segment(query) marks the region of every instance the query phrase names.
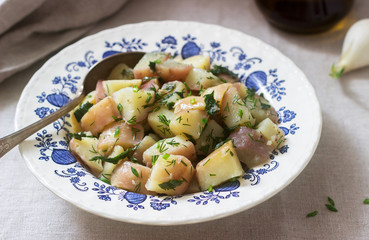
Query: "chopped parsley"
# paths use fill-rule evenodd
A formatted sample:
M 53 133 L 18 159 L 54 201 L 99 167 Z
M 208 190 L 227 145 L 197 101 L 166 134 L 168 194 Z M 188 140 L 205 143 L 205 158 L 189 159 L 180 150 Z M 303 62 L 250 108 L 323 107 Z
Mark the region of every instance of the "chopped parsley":
M 123 109 L 123 107 L 121 103 L 120 102 L 117 106 L 118 111 L 121 113 Z
M 362 202 L 365 204 L 369 204 L 369 199 L 367 198 Z
M 179 180 L 173 179 L 166 182 L 162 182 L 164 183 L 159 184 L 159 187 L 163 189 L 164 190 L 175 190 L 176 187 L 181 185 L 184 181 L 185 180 Z
M 150 61 L 149 64 L 150 69 L 154 74 L 156 71 L 156 64 L 160 64 L 161 62 L 161 60 L 157 60 L 153 61 Z
M 127 121 L 129 123 L 133 125 L 137 124 L 136 123 L 136 116 L 133 116 L 132 118 Z
M 167 118 L 164 114 L 160 114 L 159 116 L 158 114 L 159 121 L 167 126 L 169 126 L 169 125 L 171 121 L 168 119 Z
M 115 131 L 114 134 L 115 139 L 119 134 L 120 130 L 120 126 L 118 126 Z
M 238 77 L 238 75 L 230 70 L 228 68 L 221 65 L 214 65 L 210 71 L 212 73 L 216 76 L 218 76 L 222 74 L 228 75 L 229 76 L 235 79 L 239 78 Z
M 93 138 L 93 136 L 89 136 L 85 134 L 87 133 L 81 132 L 77 133 L 68 133 L 68 135 L 70 138 L 74 138 L 78 140 L 82 140 L 82 137 L 88 137 Z
M 132 148 L 129 148 L 122 153 L 114 157 L 109 158 L 109 157 L 100 156 L 96 156 L 90 159 L 90 161 L 98 161 L 103 160 L 101 161 L 109 162 L 115 164 L 116 164 L 121 160 L 127 157 L 130 158 L 131 158 L 132 155 L 137 148 L 137 146 L 136 146 Z M 95 151 L 97 154 L 96 150 Z
M 139 177 L 138 171 L 134 168 L 131 166 L 131 172 L 137 177 Z
M 159 155 L 152 155 L 151 158 L 151 162 L 153 166 L 155 164 L 159 157 Z
M 314 211 L 312 212 L 307 214 L 306 216 L 307 218 L 316 216 L 318 213 L 318 211 Z
M 219 106 L 219 102 L 214 99 L 214 90 L 212 93 L 204 95 L 205 107 L 205 111 L 210 115 L 214 115 L 218 113 L 220 109 Z

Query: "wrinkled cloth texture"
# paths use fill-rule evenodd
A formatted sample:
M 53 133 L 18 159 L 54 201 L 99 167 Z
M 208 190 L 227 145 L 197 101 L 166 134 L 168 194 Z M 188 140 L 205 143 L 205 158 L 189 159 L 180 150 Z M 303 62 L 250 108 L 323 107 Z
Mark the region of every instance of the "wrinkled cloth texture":
M 97 0 L 26 0 L 5 0 L 0 6 L 0 82 L 17 72 L 26 68 L 40 59 L 57 50 L 83 35 L 96 23 L 106 18 L 110 17 L 119 10 L 125 4 L 127 0 L 109 0 L 105 1 Z

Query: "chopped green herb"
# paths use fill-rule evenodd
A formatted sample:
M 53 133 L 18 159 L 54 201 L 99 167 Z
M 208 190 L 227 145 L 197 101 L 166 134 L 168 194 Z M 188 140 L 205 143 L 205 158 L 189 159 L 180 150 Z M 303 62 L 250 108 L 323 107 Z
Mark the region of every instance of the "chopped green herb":
M 201 122 L 202 122 L 203 125 L 206 125 L 207 123 L 207 119 L 205 118 L 203 118 Z
M 335 206 L 335 202 L 333 200 L 333 198 L 332 200 L 329 196 L 328 199 L 329 203 L 333 206 Z
M 162 141 L 157 142 L 157 147 L 155 148 L 159 149 L 159 152 L 162 153 L 169 149 L 166 145 L 167 144 L 163 141 L 165 140 L 160 140 Z
M 123 108 L 122 104 L 118 103 L 117 107 L 119 112 L 122 113 Z
M 173 139 L 170 140 L 172 141 L 166 142 L 166 143 L 172 146 L 178 146 L 179 144 L 179 142 L 177 142 Z
M 191 105 L 192 104 L 195 104 L 196 103 L 196 99 L 194 98 L 190 100 Z
M 308 218 L 309 217 L 313 217 L 317 215 L 318 213 L 318 211 L 314 211 L 314 212 L 309 213 L 305 216 Z
M 99 179 L 100 180 L 108 184 L 112 184 L 111 183 L 107 177 L 106 177 L 103 173 Z
M 131 172 L 137 177 L 139 177 L 139 175 L 136 169 L 132 167 L 131 168 Z
M 150 102 L 152 98 L 152 94 L 149 92 L 147 92 L 148 97 L 147 98 L 145 102 L 148 103 Z
M 181 159 L 181 163 L 185 166 L 187 167 L 187 164 L 182 160 Z
M 210 146 L 208 143 L 207 145 L 200 147 L 200 149 L 199 150 L 205 154 L 208 154 L 209 152 Z
M 160 60 L 156 60 L 154 61 L 150 61 L 149 64 L 150 69 L 153 73 L 156 72 L 156 64 L 160 64 L 162 62 Z
M 162 182 L 164 183 L 159 184 L 159 187 L 163 189 L 164 190 L 175 190 L 175 187 L 180 186 L 183 182 L 183 180 L 179 180 L 173 179 L 166 182 Z
M 211 159 L 210 158 L 202 165 L 205 166 Z
M 239 108 L 238 115 L 242 120 L 243 113 L 244 112 L 240 109 Z
M 159 157 L 159 155 L 152 155 L 151 158 L 151 162 L 153 166 L 155 164 Z
M 326 206 L 328 210 L 335 212 L 338 212 L 338 210 L 336 209 L 337 208 L 329 204 L 325 204 L 325 206 Z
M 133 116 L 132 118 L 127 121 L 129 123 L 133 125 L 137 124 L 136 123 L 136 116 Z
M 169 119 L 168 120 L 164 114 L 160 114 L 159 116 L 158 114 L 159 121 L 169 127 L 169 125 L 171 121 Z
M 209 173 L 211 174 L 208 175 L 212 176 L 216 176 L 216 174 Z
M 229 141 L 233 141 L 233 139 L 229 138 L 225 139 L 225 140 L 218 143 L 215 147 L 215 149 L 217 149 L 227 142 Z
M 74 138 L 78 140 L 82 140 L 82 137 L 88 137 L 92 138 L 95 136 L 87 136 L 86 133 L 82 132 L 78 132 L 80 133 L 68 133 L 68 135 L 70 138 Z
M 174 102 L 171 102 L 167 103 L 167 106 L 168 110 L 172 110 L 174 107 L 175 103 Z
M 214 90 L 212 93 L 204 95 L 205 107 L 206 112 L 210 115 L 214 115 L 218 113 L 220 109 L 219 106 L 219 102 L 214 99 Z
M 88 111 L 93 105 L 92 103 L 88 102 L 85 103 L 79 106 L 77 110 L 74 113 L 74 115 L 77 121 L 78 121 L 79 123 L 82 118 Z
M 166 168 L 164 168 L 164 169 L 169 176 L 170 176 L 170 174 Z
M 261 109 L 266 110 L 271 108 L 271 105 L 264 103 L 259 99 L 260 105 L 261 105 Z
M 141 131 L 139 130 L 141 129 L 139 129 L 132 127 L 131 131 L 132 131 L 133 140 L 137 139 L 136 138 L 136 134 Z
M 137 193 L 141 191 L 141 182 L 138 183 L 138 185 L 137 183 L 134 189 L 134 192 Z
M 209 193 L 214 191 L 213 187 L 214 186 L 210 185 L 207 191 L 209 192 Z
M 136 85 L 134 85 L 133 88 L 133 92 L 138 92 L 139 90 L 138 86 Z
M 224 74 L 229 76 L 235 79 L 239 78 L 238 77 L 238 75 L 230 70 L 228 68 L 221 65 L 213 65 L 212 70 L 211 68 L 210 72 L 217 76 L 220 76 L 218 75 Z
M 122 153 L 114 157 L 110 158 L 102 156 L 96 156 L 90 159 L 90 161 L 98 161 L 103 160 L 101 161 L 109 162 L 115 164 L 116 164 L 121 160 L 127 157 L 130 158 L 133 153 L 137 148 L 137 146 L 136 146 L 132 148 L 129 148 Z
M 170 156 L 170 154 L 166 153 L 163 155 L 163 159 L 167 160 Z
M 114 134 L 115 139 L 119 134 L 120 130 L 120 126 L 118 126 L 115 131 Z
M 119 118 L 118 118 L 114 116 L 111 117 L 113 118 L 115 122 L 117 122 L 123 119 Z
M 365 204 L 369 204 L 369 198 L 365 198 L 367 199 L 364 199 L 363 203 Z
M 96 122 L 94 121 L 89 125 L 91 126 Z
M 91 151 L 89 148 L 89 152 L 94 153 L 92 154 L 97 154 L 98 153 L 94 147 L 95 146 L 91 145 L 92 149 Z

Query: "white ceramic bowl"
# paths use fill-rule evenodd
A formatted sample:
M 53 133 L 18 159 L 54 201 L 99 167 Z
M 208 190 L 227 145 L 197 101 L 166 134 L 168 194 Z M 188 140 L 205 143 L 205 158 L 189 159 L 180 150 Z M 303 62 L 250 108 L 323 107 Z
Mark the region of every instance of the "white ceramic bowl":
M 65 200 L 89 212 L 108 218 L 126 222 L 156 225 L 168 225 L 185 224 L 212 220 L 246 210 L 268 199 L 288 185 L 304 168 L 312 157 L 319 141 L 322 123 L 320 107 L 313 88 L 301 70 L 290 60 L 274 48 L 255 38 L 237 31 L 217 26 L 191 22 L 165 21 L 161 22 L 148 22 L 126 25 L 104 31 L 85 38 L 67 47 L 49 60 L 34 75 L 24 90 L 16 110 L 16 128 L 19 129 L 57 109 L 75 96 L 76 89 L 81 85 L 83 77 L 91 66 L 102 58 L 117 52 L 136 51 L 163 51 L 181 55 L 185 58 L 196 54 L 208 54 L 214 62 L 227 66 L 238 74 L 246 85 L 257 89 L 265 94 L 280 115 L 281 126 L 287 137 L 286 144 L 270 156 L 270 161 L 264 165 L 250 170 L 238 180 L 216 188 L 214 192 L 201 192 L 189 195 L 160 197 L 138 194 L 114 188 L 97 179 L 83 169 L 70 154 L 66 143 L 64 127 L 68 124 L 63 118 L 32 136 L 20 145 L 20 151 L 31 171 L 46 187 Z

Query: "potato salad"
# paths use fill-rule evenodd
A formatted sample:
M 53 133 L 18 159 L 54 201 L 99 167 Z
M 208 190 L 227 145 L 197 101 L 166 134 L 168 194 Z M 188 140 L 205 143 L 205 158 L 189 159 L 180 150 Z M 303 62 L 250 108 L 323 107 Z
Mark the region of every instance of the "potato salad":
M 198 55 L 185 59 L 173 57 L 166 53 L 153 52 L 146 53 L 133 69 L 122 63 L 117 65 L 106 79 L 97 82 L 96 90 L 88 94 L 80 105 L 70 113 L 70 151 L 86 169 L 101 180 L 115 187 L 138 193 L 154 195 L 158 194 L 175 195 L 205 191 L 213 191 L 213 188 L 228 181 L 233 181 L 244 174 L 245 169 L 254 167 L 268 161 L 271 152 L 284 142 L 284 134 L 278 126 L 278 114 L 262 94 L 257 94 L 254 89 L 248 89 L 239 79 L 237 75 L 222 65 L 211 64 L 209 56 Z

